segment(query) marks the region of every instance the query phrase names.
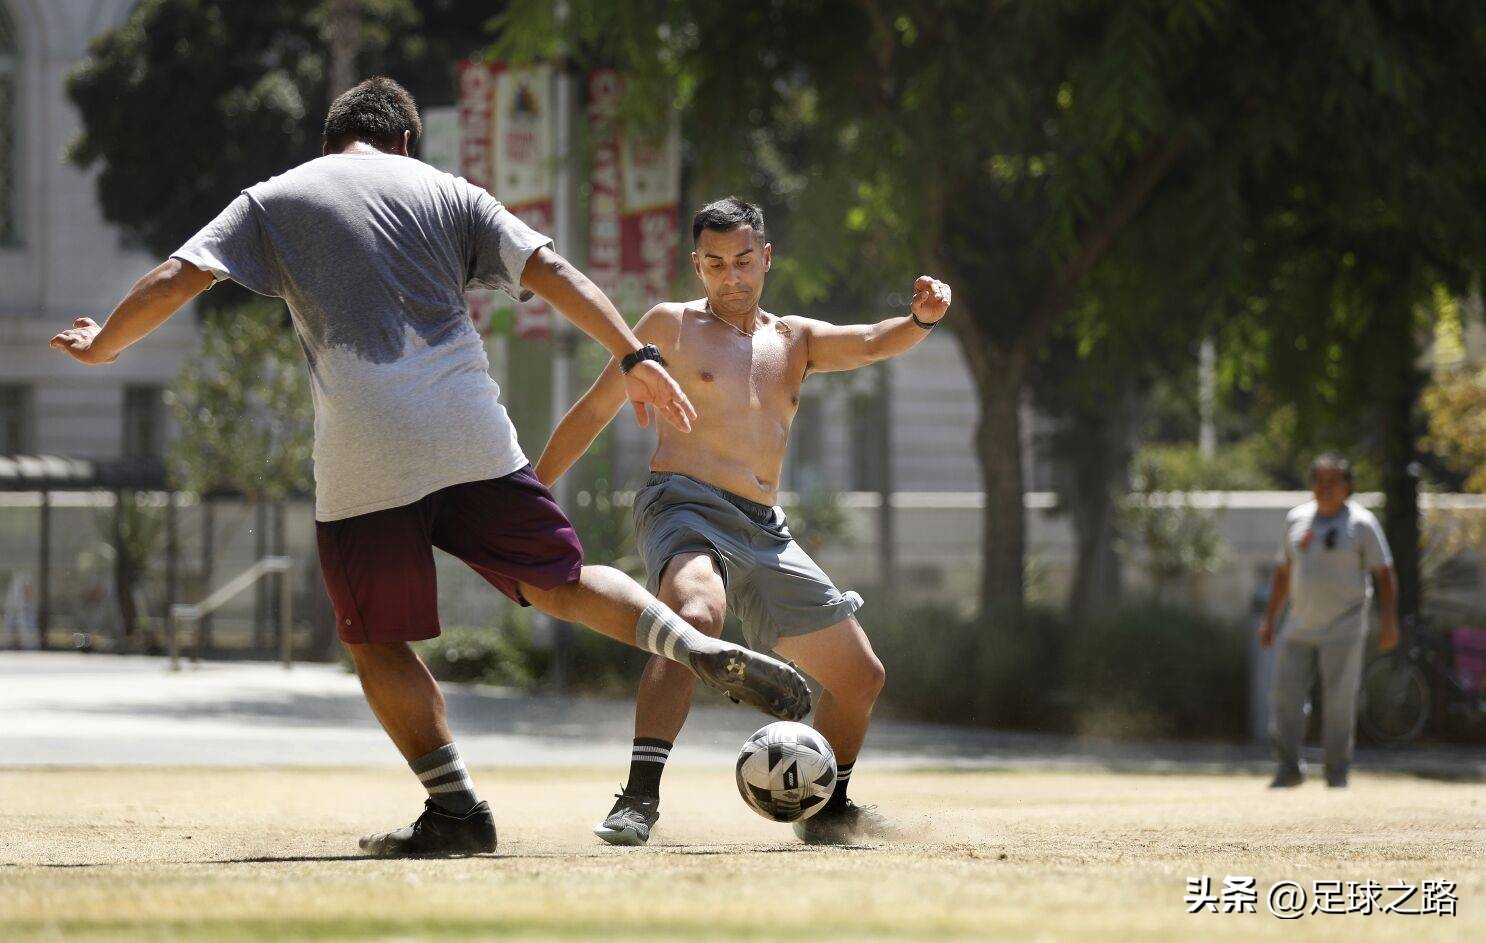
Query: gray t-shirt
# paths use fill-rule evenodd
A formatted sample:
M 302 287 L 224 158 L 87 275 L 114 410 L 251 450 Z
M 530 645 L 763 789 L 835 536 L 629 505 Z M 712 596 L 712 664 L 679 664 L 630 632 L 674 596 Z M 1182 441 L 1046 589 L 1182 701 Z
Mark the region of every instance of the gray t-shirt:
M 1368 608 L 1372 592 L 1370 571 L 1393 564 L 1386 538 L 1374 514 L 1350 500 L 1332 517 L 1320 517 L 1314 500 L 1291 510 L 1287 516 L 1286 535 L 1280 549 L 1278 563 L 1290 565 L 1290 608 L 1281 637 L 1297 641 L 1326 642 L 1359 639 L 1366 635 Z
M 315 415 L 316 519 L 330 521 L 409 504 L 442 487 L 507 475 L 527 464 L 489 368 L 483 344 L 466 311 L 463 290 L 475 287 L 498 289 L 525 300 L 519 281 L 527 258 L 551 240 L 526 226 L 484 190 L 413 159 L 391 154 L 338 154 L 315 159 L 244 191 L 173 256 L 287 303 L 308 362 Z

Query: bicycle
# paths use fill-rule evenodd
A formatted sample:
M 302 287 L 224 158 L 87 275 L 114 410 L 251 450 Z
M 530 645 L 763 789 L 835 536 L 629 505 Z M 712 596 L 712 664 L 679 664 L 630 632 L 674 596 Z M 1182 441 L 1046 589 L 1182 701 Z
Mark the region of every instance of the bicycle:
M 1423 629 L 1415 619 L 1404 619 L 1401 642 L 1394 650 L 1375 657 L 1364 666 L 1358 725 L 1369 740 L 1382 746 L 1400 746 L 1417 740 L 1436 722 L 1449 717 L 1463 717 L 1472 722 L 1486 720 L 1486 691 L 1469 689 L 1462 684 L 1455 664 L 1456 648 L 1442 632 Z

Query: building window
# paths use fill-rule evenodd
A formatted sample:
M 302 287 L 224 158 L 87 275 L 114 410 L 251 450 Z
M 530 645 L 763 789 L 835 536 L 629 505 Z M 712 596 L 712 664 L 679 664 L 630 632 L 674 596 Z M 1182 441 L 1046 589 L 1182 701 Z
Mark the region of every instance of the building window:
M 16 178 L 18 173 L 18 131 L 17 94 L 18 52 L 14 29 L 3 4 L 0 4 L 0 245 L 15 243 L 18 238 L 16 195 L 19 189 Z
M 31 440 L 30 392 L 26 387 L 14 385 L 0 385 L 0 455 L 29 454 L 33 448 Z
M 158 386 L 130 386 L 125 389 L 124 409 L 123 452 L 125 458 L 157 460 L 163 458 L 165 413 L 163 388 Z

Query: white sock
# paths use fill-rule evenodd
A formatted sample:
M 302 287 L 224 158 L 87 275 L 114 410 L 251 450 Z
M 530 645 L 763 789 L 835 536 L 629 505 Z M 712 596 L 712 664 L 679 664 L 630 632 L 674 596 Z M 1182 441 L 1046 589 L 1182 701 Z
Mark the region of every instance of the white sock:
M 710 637 L 691 626 L 658 600 L 653 600 L 642 612 L 636 626 L 636 644 L 645 650 L 677 662 L 690 665 L 689 656 L 698 653 L 711 653 L 722 649 L 725 643 Z

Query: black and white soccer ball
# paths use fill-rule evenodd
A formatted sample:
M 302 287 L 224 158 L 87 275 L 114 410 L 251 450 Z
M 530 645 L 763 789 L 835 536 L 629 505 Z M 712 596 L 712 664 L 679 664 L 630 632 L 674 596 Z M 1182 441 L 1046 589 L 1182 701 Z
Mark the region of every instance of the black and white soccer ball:
M 736 765 L 736 778 L 739 791 L 747 805 L 763 817 L 780 822 L 796 822 L 807 818 L 819 811 L 832 794 L 837 776 L 837 766 L 832 748 L 816 730 L 802 723 L 782 721 L 765 726 L 752 735 L 744 744 Z

